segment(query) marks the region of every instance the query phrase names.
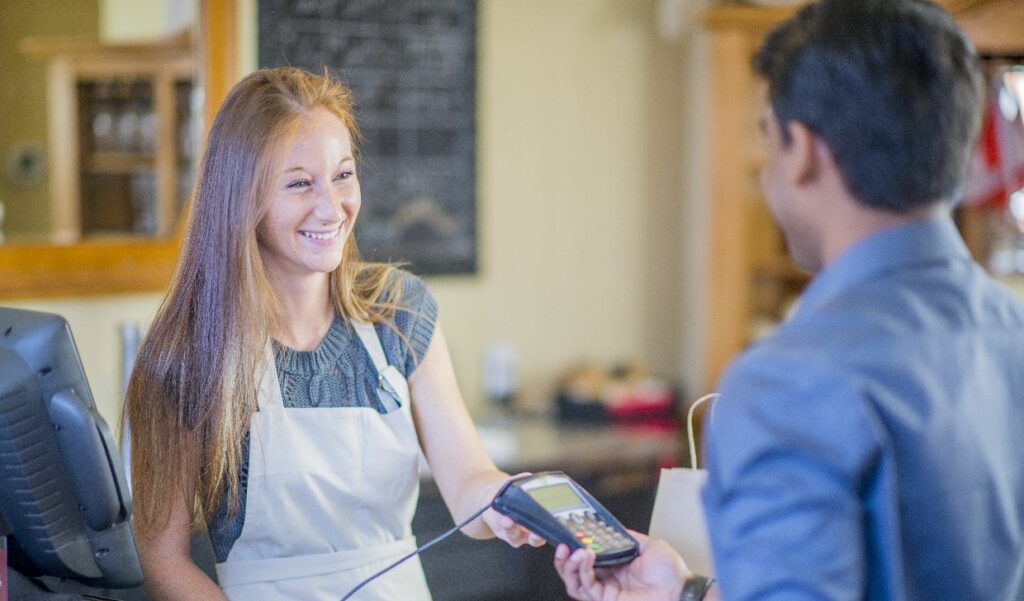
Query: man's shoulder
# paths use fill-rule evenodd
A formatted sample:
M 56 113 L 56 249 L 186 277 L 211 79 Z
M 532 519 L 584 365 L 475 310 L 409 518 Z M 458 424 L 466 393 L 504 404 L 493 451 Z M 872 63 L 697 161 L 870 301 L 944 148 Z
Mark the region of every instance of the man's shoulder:
M 799 391 L 817 387 L 822 379 L 840 380 L 846 377 L 842 362 L 842 355 L 834 353 L 828 346 L 828 332 L 811 330 L 805 333 L 791 328 L 781 328 L 776 333 L 758 342 L 745 351 L 728 367 L 720 383 L 721 392 L 736 392 L 740 390 L 766 390 L 791 395 Z
M 1011 291 L 988 275 L 973 262 L 966 261 L 956 266 L 942 265 L 910 271 L 896 271 L 872 281 L 851 288 L 814 311 L 803 314 L 778 330 L 779 338 L 772 343 L 782 348 L 812 345 L 822 350 L 835 349 L 844 355 L 859 345 L 895 344 L 900 342 L 916 344 L 935 336 L 947 336 L 993 329 L 1024 329 L 1024 307 Z
M 812 311 L 799 313 L 769 336 L 751 347 L 738 358 L 723 377 L 722 387 L 733 381 L 745 387 L 752 382 L 780 387 L 792 392 L 819 386 L 824 380 L 839 386 L 862 387 L 872 379 L 885 379 L 897 372 L 908 373 L 954 365 L 963 360 L 955 350 L 967 343 L 997 347 L 1016 356 L 1024 356 L 1024 308 L 1008 289 L 977 270 L 971 269 L 952 274 L 917 273 L 884 278 L 855 287 Z

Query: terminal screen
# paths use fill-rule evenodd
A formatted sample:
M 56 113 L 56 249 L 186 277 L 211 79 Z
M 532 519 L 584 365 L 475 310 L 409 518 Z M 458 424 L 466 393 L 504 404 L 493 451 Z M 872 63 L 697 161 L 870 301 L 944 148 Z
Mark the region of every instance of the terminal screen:
M 528 490 L 529 495 L 548 511 L 553 513 L 573 507 L 587 507 L 587 503 L 582 499 L 570 485 L 565 483 L 535 488 Z

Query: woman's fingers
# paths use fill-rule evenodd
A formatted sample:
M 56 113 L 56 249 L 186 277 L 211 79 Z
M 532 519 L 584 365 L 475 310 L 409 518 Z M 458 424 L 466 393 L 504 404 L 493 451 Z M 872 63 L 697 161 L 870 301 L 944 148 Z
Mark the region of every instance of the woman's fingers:
M 546 540 L 543 538 L 526 529 L 519 526 L 516 526 L 512 532 L 513 532 L 510 537 L 510 542 L 514 540 L 517 547 L 523 544 L 527 544 L 533 547 L 540 547 L 546 545 Z
M 543 546 L 547 542 L 544 538 L 519 525 L 511 518 L 502 514 L 495 512 L 495 518 L 488 520 L 491 524 L 496 536 L 506 542 L 510 545 L 517 548 L 525 544 L 535 547 Z

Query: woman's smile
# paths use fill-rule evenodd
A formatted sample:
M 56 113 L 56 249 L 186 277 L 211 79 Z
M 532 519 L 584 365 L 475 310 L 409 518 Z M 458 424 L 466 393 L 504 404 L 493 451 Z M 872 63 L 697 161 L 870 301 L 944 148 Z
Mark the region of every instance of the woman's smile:
M 341 233 L 343 228 L 343 224 L 333 229 L 325 230 L 299 230 L 299 234 L 304 237 L 315 242 L 324 243 L 328 244 L 340 238 Z

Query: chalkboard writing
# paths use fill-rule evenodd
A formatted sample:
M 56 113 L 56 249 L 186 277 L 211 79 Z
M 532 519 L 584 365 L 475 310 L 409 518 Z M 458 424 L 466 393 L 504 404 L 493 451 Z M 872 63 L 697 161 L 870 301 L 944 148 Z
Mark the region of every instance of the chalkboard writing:
M 365 137 L 359 168 L 363 202 L 356 231 L 361 252 L 370 260 L 407 260 L 415 272 L 427 274 L 476 272 L 475 157 L 475 0 L 259 0 L 259 66 L 291 65 L 318 72 L 325 66 L 352 90 L 357 103 L 357 117 Z

